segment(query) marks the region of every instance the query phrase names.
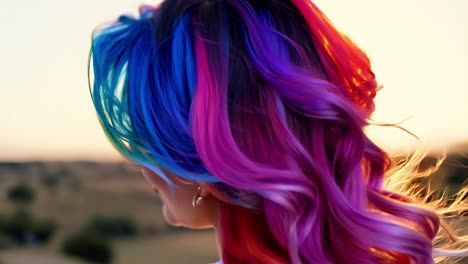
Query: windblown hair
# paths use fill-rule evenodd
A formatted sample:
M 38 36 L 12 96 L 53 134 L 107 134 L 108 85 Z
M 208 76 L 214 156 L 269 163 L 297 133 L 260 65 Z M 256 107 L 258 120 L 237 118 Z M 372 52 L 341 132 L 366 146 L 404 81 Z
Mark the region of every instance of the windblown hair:
M 90 63 L 93 67 L 91 88 L 93 101 L 103 128 L 114 146 L 127 158 L 158 173 L 170 184 L 161 167 L 189 180 L 208 184 L 221 203 L 220 229 L 223 261 L 227 264 L 236 263 L 362 263 L 433 263 L 436 255 L 464 255 L 466 251 L 436 250 L 433 242 L 440 236 L 451 234 L 451 238 L 466 241 L 451 232 L 441 232 L 442 215 L 401 190 L 397 192 L 386 188 L 385 179 L 407 168 L 393 162 L 389 155 L 370 140 L 364 132 L 374 110 L 374 97 L 380 88 L 372 71 L 367 55 L 333 25 L 310 0 L 166 0 L 157 7 L 141 6 L 139 18 L 125 15 L 110 25 L 97 29 L 93 36 Z M 403 176 L 412 180 L 412 173 Z M 454 206 L 452 212 L 461 208 Z

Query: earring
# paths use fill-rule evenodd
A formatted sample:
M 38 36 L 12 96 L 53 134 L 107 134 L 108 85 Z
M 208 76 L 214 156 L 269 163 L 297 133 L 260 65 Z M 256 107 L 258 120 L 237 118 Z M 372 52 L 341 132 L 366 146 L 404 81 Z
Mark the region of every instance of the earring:
M 195 194 L 192 200 L 192 206 L 195 207 L 199 205 L 203 202 L 203 196 L 200 195 L 201 189 L 201 188 L 199 185 L 197 191 Z

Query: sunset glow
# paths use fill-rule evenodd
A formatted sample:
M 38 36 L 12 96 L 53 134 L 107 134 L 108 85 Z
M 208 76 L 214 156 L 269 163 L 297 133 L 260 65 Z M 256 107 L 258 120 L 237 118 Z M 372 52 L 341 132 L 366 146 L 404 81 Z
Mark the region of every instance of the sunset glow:
M 0 116 L 3 121 L 1 125 L 0 160 L 49 159 L 114 159 L 118 156 L 107 141 L 97 120 L 89 94 L 87 80 L 87 63 L 91 32 L 97 26 L 113 20 L 122 13 L 137 13 L 140 3 L 153 4 L 157 2 L 129 0 L 116 2 L 109 0 L 94 1 L 84 0 L 78 4 L 67 1 L 51 0 L 26 2 L 0 0 L 0 33 L 2 37 L 0 53 L 0 79 L 2 94 L 0 98 Z M 338 0 L 319 0 L 315 2 L 337 27 L 364 49 L 369 56 L 378 82 L 384 86 L 375 96 L 376 110 L 372 118 L 377 123 L 396 123 L 407 119 L 401 126 L 419 136 L 423 143 L 435 149 L 468 141 L 468 109 L 466 102 L 468 95 L 468 2 L 464 0 L 440 1 L 410 1 L 358 0 L 354 1 Z M 393 150 L 405 149 L 416 141 L 399 129 L 373 126 L 368 129 L 369 135 L 385 148 Z

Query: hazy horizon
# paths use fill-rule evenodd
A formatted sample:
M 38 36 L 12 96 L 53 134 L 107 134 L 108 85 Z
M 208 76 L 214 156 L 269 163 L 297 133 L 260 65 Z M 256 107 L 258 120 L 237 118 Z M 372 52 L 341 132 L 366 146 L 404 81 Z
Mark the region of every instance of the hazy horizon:
M 0 160 L 116 160 L 119 156 L 106 139 L 98 123 L 89 95 L 87 81 L 87 62 L 91 32 L 98 25 L 111 21 L 123 13 L 136 13 L 139 3 L 155 4 L 159 1 L 142 1 L 130 0 L 117 2 L 109 0 L 96 1 L 84 0 L 79 3 L 61 0 L 50 0 L 25 2 L 0 0 L 0 34 L 2 38 L 0 53 L 0 81 L 3 94 L 0 98 L 0 116 L 5 121 L 1 123 Z M 375 122 L 394 123 L 410 118 L 401 125 L 421 138 L 422 142 L 431 149 L 439 149 L 468 142 L 468 109 L 465 104 L 468 97 L 468 1 L 454 0 L 448 2 L 415 0 L 411 1 L 358 0 L 354 1 L 338 0 L 333 1 L 315 0 L 317 4 L 339 29 L 347 34 L 369 54 L 378 81 L 385 86 L 376 96 L 376 111 L 372 118 Z M 368 132 L 369 136 L 387 150 L 403 150 L 415 145 L 415 140 L 394 128 L 372 128 Z

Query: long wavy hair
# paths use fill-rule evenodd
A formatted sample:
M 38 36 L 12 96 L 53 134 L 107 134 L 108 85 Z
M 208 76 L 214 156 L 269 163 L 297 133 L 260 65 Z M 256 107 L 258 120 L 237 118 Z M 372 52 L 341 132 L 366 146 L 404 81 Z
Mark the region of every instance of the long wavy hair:
M 457 235 L 444 221 L 443 214 L 457 214 L 467 206 L 460 198 L 449 209 L 441 207 L 441 203 L 426 204 L 405 186 L 419 174 L 412 168 L 422 157 L 415 156 L 405 163 L 396 163 L 364 134 L 364 128 L 370 124 L 376 92 L 381 88 L 372 72 L 368 56 L 347 37 L 335 28 L 326 16 L 310 0 L 167 0 L 155 7 L 142 5 L 139 16 L 124 15 L 108 25 L 94 31 L 90 56 L 90 84 L 93 101 L 103 128 L 111 142 L 127 158 L 157 173 L 171 185 L 161 167 L 185 179 L 207 184 L 220 201 L 220 224 L 222 257 L 225 264 L 238 263 L 362 263 L 433 263 L 436 256 L 462 256 L 468 252 L 462 250 L 466 238 Z M 435 241 L 443 241 L 440 249 L 435 247 Z

